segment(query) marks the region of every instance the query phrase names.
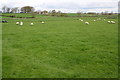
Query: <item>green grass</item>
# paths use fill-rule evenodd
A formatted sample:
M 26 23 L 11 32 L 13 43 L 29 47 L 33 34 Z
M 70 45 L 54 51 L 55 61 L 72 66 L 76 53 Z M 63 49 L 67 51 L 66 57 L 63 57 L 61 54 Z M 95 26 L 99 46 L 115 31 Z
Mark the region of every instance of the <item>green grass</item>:
M 110 17 L 110 18 L 114 18 L 115 17 L 116 18 L 117 17 L 117 14 L 113 14 L 113 15 L 97 15 L 97 14 L 94 14 L 94 15 L 91 14 L 81 14 L 81 15 L 78 15 L 77 13 L 66 13 L 68 17 L 78 17 L 78 16 L 81 16 L 81 17 L 98 16 L 98 17 Z M 15 15 L 16 17 L 32 17 L 32 14 L 31 13 L 3 13 L 3 15 L 11 16 L 10 15 Z M 41 14 L 35 14 L 35 16 L 36 18 L 46 17 L 46 15 L 41 15 Z M 3 16 L 3 18 L 6 18 L 6 17 Z M 7 18 L 8 18 L 8 17 Z
M 2 23 L 0 23 L 0 46 L 1 44 L 0 49 L 0 79 L 2 79 Z M 2 18 L 0 16 L 0 21 L 2 21 Z M 1 15 L 1 14 L 0 13 L 0 15 Z
M 118 49 L 117 51 L 118 45 L 117 47 L 118 41 L 118 34 L 117 19 L 108 19 L 105 21 L 102 20 L 94 22 L 92 21 L 97 18 L 87 18 L 89 17 L 81 18 L 85 21 L 89 21 L 91 25 L 86 25 L 78 20 L 80 18 L 62 17 L 49 17 L 44 16 L 44 17 L 33 19 L 8 19 L 9 23 L 3 23 L 3 74 L 3 78 L 117 78 L 118 72 Z M 25 23 L 22 27 L 18 25 L 15 25 L 16 21 L 22 21 Z M 116 21 L 116 24 L 109 24 L 108 25 L 107 20 L 112 20 Z M 34 22 L 34 26 L 29 26 L 30 22 Z M 45 21 L 45 24 L 41 24 L 40 22 L 41 20 Z

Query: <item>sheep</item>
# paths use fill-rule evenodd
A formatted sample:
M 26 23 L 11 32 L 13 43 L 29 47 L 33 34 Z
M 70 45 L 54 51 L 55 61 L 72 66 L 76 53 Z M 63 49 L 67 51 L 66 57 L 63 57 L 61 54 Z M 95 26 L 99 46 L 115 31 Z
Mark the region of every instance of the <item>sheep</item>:
M 90 23 L 89 22 L 85 22 L 85 24 L 89 25 Z
M 17 22 L 16 21 L 16 25 L 19 25 L 21 23 Z
M 111 21 L 112 24 L 115 24 L 115 21 Z
M 106 20 L 104 19 L 103 19 L 104 21 Z
M 23 22 L 20 22 L 21 27 L 23 24 Z
M 46 22 L 43 21 L 40 23 L 44 24 Z
M 95 19 L 94 21 L 96 21 Z
M 111 21 L 108 21 L 108 23 L 111 23 Z
M 108 23 L 115 24 L 115 21 L 108 21 Z
M 31 23 L 30 23 L 31 26 L 35 24 Z
M 81 20 L 80 18 L 79 20 L 83 22 L 82 18 Z

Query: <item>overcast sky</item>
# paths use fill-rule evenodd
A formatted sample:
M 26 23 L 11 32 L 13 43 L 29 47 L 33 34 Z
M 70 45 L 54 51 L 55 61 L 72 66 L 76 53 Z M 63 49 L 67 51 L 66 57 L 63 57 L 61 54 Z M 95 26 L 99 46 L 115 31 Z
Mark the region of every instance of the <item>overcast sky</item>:
M 36 10 L 49 10 L 47 11 L 55 9 L 56 10 L 61 10 L 63 12 L 77 12 L 81 10 L 83 12 L 98 12 L 107 11 L 112 12 L 110 11 L 117 12 L 118 12 L 118 1 L 120 0 L 0 0 L 0 11 L 1 9 L 5 4 L 5 6 L 13 8 L 14 7 L 20 7 L 27 6 L 31 6 L 35 7 Z

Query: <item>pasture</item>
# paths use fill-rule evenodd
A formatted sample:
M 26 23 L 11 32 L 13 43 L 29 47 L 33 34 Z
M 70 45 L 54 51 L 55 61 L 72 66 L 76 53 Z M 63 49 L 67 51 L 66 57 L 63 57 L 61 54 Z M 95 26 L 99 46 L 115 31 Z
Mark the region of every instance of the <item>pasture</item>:
M 93 20 L 99 18 L 97 17 L 60 17 L 42 16 L 38 16 L 37 14 L 37 18 L 29 19 L 22 19 L 6 18 L 6 19 L 9 23 L 2 23 L 2 32 L 3 46 L 2 44 L 3 51 L 2 56 L 3 54 L 3 78 L 117 78 L 118 72 L 118 23 L 117 19 L 109 19 L 103 20 L 104 17 L 101 17 L 102 20 L 99 20 L 94 22 Z M 16 25 L 17 21 L 21 21 L 24 22 L 24 26 Z M 91 24 L 87 25 L 85 24 L 79 20 L 80 18 L 84 20 L 85 21 L 87 21 Z M 106 22 L 111 20 L 116 22 L 116 24 L 108 24 L 110 23 Z M 35 25 L 29 26 L 32 21 Z M 42 25 L 40 21 L 46 22 Z

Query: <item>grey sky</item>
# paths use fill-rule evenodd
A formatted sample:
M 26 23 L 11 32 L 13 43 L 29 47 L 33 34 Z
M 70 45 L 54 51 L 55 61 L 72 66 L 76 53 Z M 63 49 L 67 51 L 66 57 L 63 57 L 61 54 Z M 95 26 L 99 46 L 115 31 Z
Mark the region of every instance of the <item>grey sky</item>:
M 36 10 L 53 10 L 53 9 L 57 10 L 61 10 L 63 12 L 76 12 L 80 10 L 84 12 L 96 12 L 107 11 L 112 12 L 110 11 L 117 12 L 118 10 L 118 1 L 120 0 L 0 0 L 0 11 L 3 5 L 4 7 L 4 5 L 12 8 L 13 7 L 20 7 L 27 6 L 31 6 L 35 7 Z

